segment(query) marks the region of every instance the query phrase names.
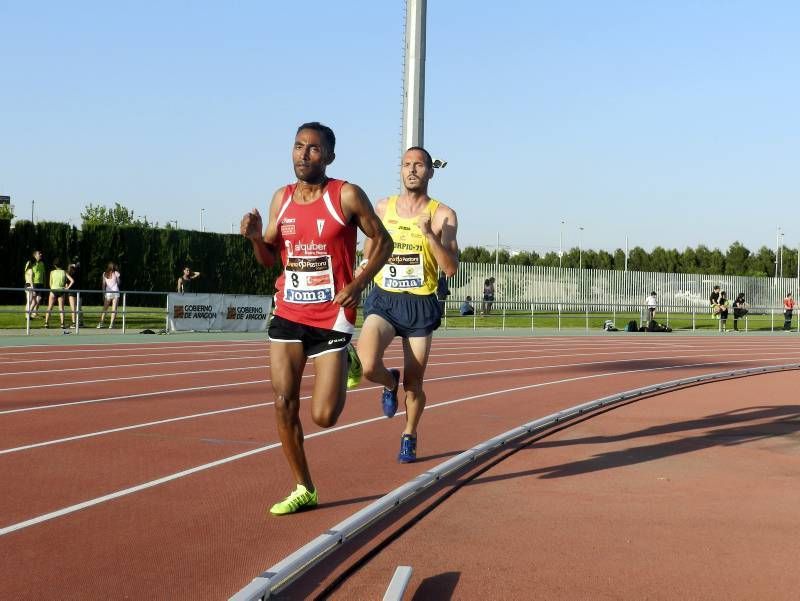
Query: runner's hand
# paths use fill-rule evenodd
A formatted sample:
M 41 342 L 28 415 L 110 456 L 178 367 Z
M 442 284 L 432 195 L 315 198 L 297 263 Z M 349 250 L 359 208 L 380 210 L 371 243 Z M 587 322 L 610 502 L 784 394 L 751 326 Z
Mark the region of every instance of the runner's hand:
M 247 238 L 252 240 L 261 238 L 263 236 L 262 232 L 263 228 L 262 219 L 258 209 L 255 208 L 251 211 L 243 216 L 240 226 L 240 233 Z
M 424 236 L 432 233 L 431 218 L 429 213 L 425 212 L 419 216 L 417 224 L 421 231 Z
M 352 282 L 339 291 L 334 298 L 334 302 L 335 302 L 345 308 L 353 308 L 358 306 L 361 296 L 361 290 L 357 288 L 356 284 Z

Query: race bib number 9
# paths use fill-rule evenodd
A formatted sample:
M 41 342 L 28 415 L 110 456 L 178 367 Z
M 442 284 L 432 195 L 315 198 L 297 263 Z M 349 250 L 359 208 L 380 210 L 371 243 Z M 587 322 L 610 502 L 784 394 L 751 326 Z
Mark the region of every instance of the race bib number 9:
M 320 303 L 333 301 L 334 295 L 334 289 L 333 276 L 330 255 L 312 257 L 288 257 L 285 269 L 284 300 L 291 303 Z
M 382 270 L 383 288 L 388 289 L 396 290 L 417 288 L 422 286 L 424 281 L 424 269 L 422 261 L 422 255 L 418 253 L 411 254 L 393 254 Z

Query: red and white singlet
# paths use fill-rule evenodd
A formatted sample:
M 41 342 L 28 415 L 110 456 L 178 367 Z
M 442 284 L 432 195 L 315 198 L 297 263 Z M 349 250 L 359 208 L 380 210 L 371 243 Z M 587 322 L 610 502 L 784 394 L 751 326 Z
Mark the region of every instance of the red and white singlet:
M 353 274 L 356 254 L 356 226 L 347 222 L 341 208 L 341 189 L 346 181 L 329 179 L 322 196 L 309 204 L 298 204 L 292 199 L 296 184 L 286 185 L 277 220 L 277 240 L 284 271 L 276 281 L 275 308 L 274 314 L 288 320 L 305 325 L 353 334 L 356 315 L 356 308 L 346 309 L 333 302 L 335 295 L 355 278 Z

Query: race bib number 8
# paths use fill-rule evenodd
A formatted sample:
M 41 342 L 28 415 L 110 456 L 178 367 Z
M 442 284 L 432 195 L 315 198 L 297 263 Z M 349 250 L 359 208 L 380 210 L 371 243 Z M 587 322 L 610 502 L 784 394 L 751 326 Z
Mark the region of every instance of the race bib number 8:
M 285 269 L 284 298 L 286 302 L 307 304 L 312 303 L 320 303 L 332 301 L 334 297 L 334 289 L 333 276 L 330 255 L 312 257 L 288 257 Z
M 421 254 L 417 253 L 411 254 L 396 254 L 391 256 L 382 271 L 383 288 L 396 290 L 417 288 L 422 286 L 424 281 L 424 270 Z

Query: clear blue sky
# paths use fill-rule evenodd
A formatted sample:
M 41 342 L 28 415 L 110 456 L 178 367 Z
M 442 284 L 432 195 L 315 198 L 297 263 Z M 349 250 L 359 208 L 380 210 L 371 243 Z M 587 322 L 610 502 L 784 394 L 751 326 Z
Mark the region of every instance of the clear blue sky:
M 752 249 L 775 244 L 776 226 L 783 225 L 787 246 L 799 243 L 800 158 L 800 3 L 792 1 L 578 1 L 565 3 L 500 0 L 491 3 L 429 0 L 425 146 L 450 164 L 433 179 L 431 192 L 458 210 L 461 245 L 494 245 L 499 231 L 503 247 L 545 252 L 558 249 L 560 223 L 564 219 L 564 247 L 576 246 L 581 225 L 584 248 L 614 250 L 629 236 L 631 246 L 680 248 L 702 244 L 724 249 L 736 239 Z M 402 98 L 403 0 L 274 2 L 0 2 L 0 193 L 11 194 L 19 216 L 29 217 L 34 198 L 37 219 L 79 222 L 84 205 L 120 203 L 153 221 L 177 220 L 180 227 L 199 229 L 201 207 L 207 230 L 226 232 L 253 206 L 264 207 L 275 188 L 294 179 L 289 154 L 295 127 L 306 120 L 321 120 L 337 133 L 337 158 L 328 173 L 361 185 L 374 201 L 397 190 Z

